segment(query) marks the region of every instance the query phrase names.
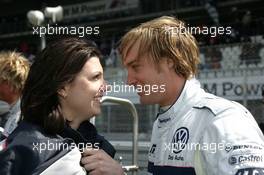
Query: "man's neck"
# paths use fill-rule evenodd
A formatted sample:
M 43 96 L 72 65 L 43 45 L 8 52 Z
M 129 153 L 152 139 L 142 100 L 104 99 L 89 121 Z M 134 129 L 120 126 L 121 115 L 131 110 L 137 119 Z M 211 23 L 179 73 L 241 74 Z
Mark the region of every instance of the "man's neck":
M 167 97 L 160 105 L 160 107 L 163 107 L 170 106 L 177 101 L 181 94 L 184 88 L 186 82 L 187 81 L 183 79 L 181 80 L 175 81 L 174 80 L 172 84 L 168 86 L 167 91 L 168 91 L 166 95 Z

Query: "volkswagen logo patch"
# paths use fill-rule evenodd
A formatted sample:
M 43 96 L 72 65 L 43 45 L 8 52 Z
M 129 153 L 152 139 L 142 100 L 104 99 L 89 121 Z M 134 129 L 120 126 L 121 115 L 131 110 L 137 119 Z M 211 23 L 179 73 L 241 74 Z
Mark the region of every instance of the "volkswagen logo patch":
M 172 140 L 173 152 L 176 154 L 180 153 L 186 146 L 187 143 L 189 139 L 189 132 L 187 128 L 186 127 L 182 127 L 178 129 L 177 129 L 174 135 Z

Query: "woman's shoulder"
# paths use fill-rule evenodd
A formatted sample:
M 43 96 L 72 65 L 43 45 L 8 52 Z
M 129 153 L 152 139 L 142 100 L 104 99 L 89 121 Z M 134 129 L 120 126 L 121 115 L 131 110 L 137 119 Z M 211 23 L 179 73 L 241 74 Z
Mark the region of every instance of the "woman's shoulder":
M 35 167 L 37 167 L 39 160 L 37 154 L 35 154 L 35 152 L 28 147 L 21 145 L 15 145 L 17 146 L 8 147 L 2 151 L 0 153 L 0 158 L 1 156 L 0 163 L 0 174 L 10 174 L 14 175 L 19 174 L 30 174 Z
M 74 146 L 70 147 L 69 144 L 65 144 L 65 142 L 58 142 L 63 143 L 60 148 L 56 148 L 54 144 L 50 144 L 50 146 L 35 148 L 37 150 L 24 144 L 19 144 L 13 145 L 9 147 L 9 145 L 4 151 L 0 152 L 0 174 L 24 175 L 33 174 L 38 174 L 42 173 L 47 174 L 53 174 L 59 170 L 63 172 L 67 173 L 68 170 L 76 172 L 81 172 L 81 174 L 86 174 L 84 170 L 80 165 L 81 154 L 78 149 Z
M 28 122 L 22 121 L 24 122 L 20 122 L 18 126 L 8 137 L 6 141 L 7 145 L 7 147 L 12 147 L 20 145 L 27 147 L 34 148 L 33 150 L 37 149 L 36 148 L 36 145 L 42 145 L 47 142 L 59 142 L 63 140 L 64 139 L 57 135 L 52 135 L 48 134 L 40 127 L 34 124 Z
M 8 137 L 5 142 L 6 142 L 4 150 L 0 154 L 1 159 L 0 162 L 0 170 L 0 174 L 6 174 L 1 172 L 7 171 L 5 167 L 11 166 L 12 171 L 21 170 L 26 174 L 31 172 L 44 163 L 51 159 L 58 159 L 68 152 L 65 148 L 66 146 L 68 149 L 68 145 L 72 142 L 57 135 L 50 135 L 46 133 L 39 127 L 33 124 L 26 122 L 21 122 L 18 126 Z

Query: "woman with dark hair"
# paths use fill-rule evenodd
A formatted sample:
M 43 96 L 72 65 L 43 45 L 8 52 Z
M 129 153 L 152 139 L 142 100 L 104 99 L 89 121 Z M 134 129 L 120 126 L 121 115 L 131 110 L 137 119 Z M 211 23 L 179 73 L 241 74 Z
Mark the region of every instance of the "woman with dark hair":
M 99 60 L 101 56 L 100 52 L 92 42 L 87 41 L 74 38 L 66 38 L 54 42 L 47 46 L 36 58 L 31 68 L 22 94 L 21 105 L 22 120 L 16 129 L 5 141 L 3 150 L 0 154 L 0 174 L 44 174 L 63 174 L 67 175 L 76 174 L 87 174 L 88 171 L 91 175 L 108 174 L 121 175 L 123 172 L 122 168 L 113 158 L 116 151 L 111 144 L 98 134 L 94 126 L 88 121 L 92 116 L 97 115 L 101 112 L 100 105 L 100 101 L 106 89 L 105 83 L 103 77 L 103 70 Z

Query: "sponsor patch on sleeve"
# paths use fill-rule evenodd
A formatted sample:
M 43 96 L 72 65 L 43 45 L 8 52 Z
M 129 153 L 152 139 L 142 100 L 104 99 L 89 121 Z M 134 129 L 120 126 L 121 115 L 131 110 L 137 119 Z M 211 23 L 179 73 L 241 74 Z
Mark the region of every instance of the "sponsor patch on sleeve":
M 241 154 L 239 155 L 231 155 L 228 160 L 228 161 L 230 165 L 234 165 L 251 164 L 263 164 L 264 166 L 264 160 L 263 162 L 264 156 L 263 154 Z
M 229 145 L 229 146 L 225 148 L 225 150 L 228 154 L 228 161 L 229 165 L 233 166 L 246 167 L 263 167 L 264 169 L 264 147 L 261 146 L 263 145 L 244 144 L 240 144 L 242 145 Z

